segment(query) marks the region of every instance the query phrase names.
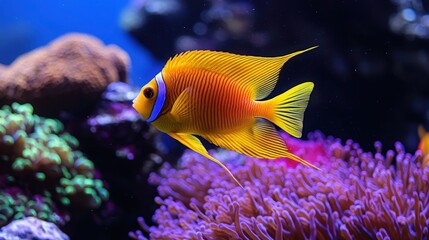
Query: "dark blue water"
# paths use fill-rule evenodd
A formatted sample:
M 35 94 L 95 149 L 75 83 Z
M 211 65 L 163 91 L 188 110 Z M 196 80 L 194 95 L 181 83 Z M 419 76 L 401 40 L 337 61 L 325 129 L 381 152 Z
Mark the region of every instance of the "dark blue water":
M 128 0 L 116 0 L 112 1 L 100 0 L 37 0 L 33 1 L 21 0 L 2 0 L 0 6 L 0 64 L 10 64 L 14 59 L 23 54 L 36 48 L 47 44 L 54 39 L 64 34 L 71 32 L 77 32 L 90 34 L 100 39 L 106 44 L 116 44 L 126 51 L 130 56 L 132 62 L 131 77 L 133 85 L 140 85 L 154 76 L 161 68 L 163 64 L 155 61 L 147 50 L 139 45 L 120 28 L 119 19 L 121 12 L 129 2 Z

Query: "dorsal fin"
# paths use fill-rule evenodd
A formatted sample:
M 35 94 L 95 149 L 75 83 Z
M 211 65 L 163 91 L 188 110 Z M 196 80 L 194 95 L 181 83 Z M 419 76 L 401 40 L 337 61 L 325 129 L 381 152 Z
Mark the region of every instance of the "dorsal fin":
M 254 93 L 254 99 L 257 100 L 267 97 L 272 91 L 278 79 L 279 72 L 286 61 L 295 56 L 315 48 L 317 47 L 312 47 L 307 49 L 299 51 L 286 55 L 278 57 L 263 57 L 239 55 L 223 52 L 219 52 L 203 50 L 192 51 L 181 53 L 168 60 L 168 61 L 163 70 L 167 72 L 182 68 L 196 68 L 218 73 L 226 76 L 244 87 Z

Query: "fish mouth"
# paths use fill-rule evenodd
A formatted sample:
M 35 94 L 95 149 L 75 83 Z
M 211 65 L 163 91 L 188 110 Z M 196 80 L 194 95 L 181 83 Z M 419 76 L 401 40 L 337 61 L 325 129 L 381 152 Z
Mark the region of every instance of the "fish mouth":
M 132 107 L 136 110 L 134 111 L 138 112 L 142 119 L 146 121 L 146 117 L 145 119 L 143 112 L 141 111 L 142 109 L 142 103 L 138 101 L 139 96 L 138 96 L 131 102 L 133 102 Z
M 136 97 L 132 102 L 132 106 L 137 112 L 136 103 Z
M 132 107 L 139 112 L 138 110 L 140 103 L 139 105 L 139 100 L 140 94 L 136 96 L 132 101 Z

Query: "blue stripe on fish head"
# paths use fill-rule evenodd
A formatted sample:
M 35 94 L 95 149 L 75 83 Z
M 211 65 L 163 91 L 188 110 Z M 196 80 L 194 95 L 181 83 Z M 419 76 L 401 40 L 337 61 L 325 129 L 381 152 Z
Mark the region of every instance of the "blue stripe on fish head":
M 166 97 L 166 89 L 164 81 L 162 74 L 162 72 L 161 72 L 157 74 L 155 78 L 157 84 L 158 90 L 157 99 L 156 97 L 155 103 L 150 116 L 146 121 L 148 122 L 152 122 L 157 119 L 164 105 Z

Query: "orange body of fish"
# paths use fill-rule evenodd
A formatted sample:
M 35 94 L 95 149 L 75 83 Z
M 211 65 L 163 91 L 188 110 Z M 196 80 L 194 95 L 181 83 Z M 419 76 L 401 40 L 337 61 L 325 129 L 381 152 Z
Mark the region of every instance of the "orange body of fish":
M 423 157 L 423 161 L 422 166 L 423 168 L 429 165 L 429 134 L 423 126 L 419 126 L 418 129 L 418 134 L 420 138 L 420 143 L 419 141 L 418 149 L 422 151 Z
M 133 105 L 145 120 L 191 149 L 199 153 L 223 167 L 234 179 L 241 187 L 241 185 L 225 165 L 210 155 L 197 137 L 199 136 L 218 146 L 254 157 L 272 159 L 287 157 L 291 159 L 316 168 L 315 166 L 287 151 L 287 147 L 270 121 L 295 137 L 302 137 L 303 116 L 309 100 L 314 84 L 310 82 L 303 83 L 271 99 L 264 100 L 272 91 L 278 79 L 279 72 L 286 61 L 295 56 L 314 48 L 310 48 L 287 55 L 278 57 L 265 57 L 245 56 L 221 52 L 207 51 L 193 51 L 182 53 L 170 59 L 160 73 L 142 88 Z

